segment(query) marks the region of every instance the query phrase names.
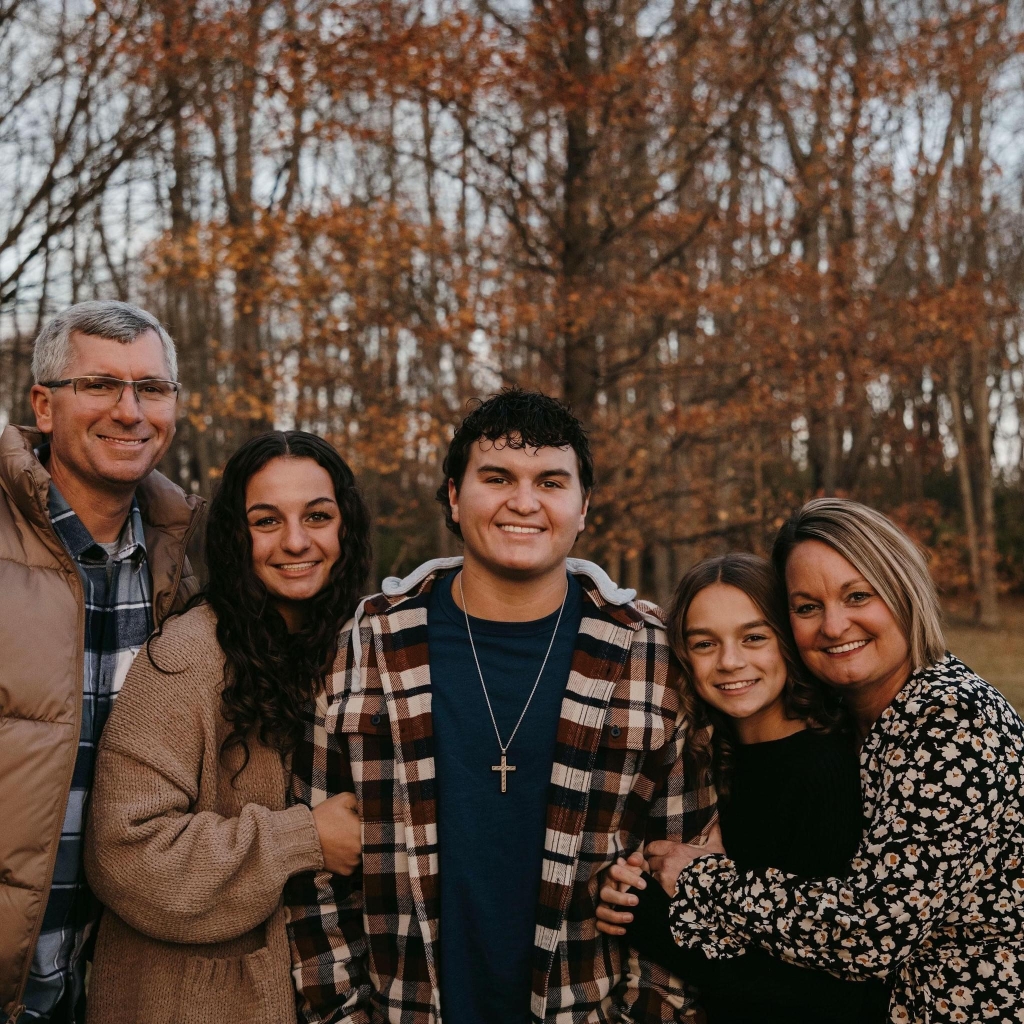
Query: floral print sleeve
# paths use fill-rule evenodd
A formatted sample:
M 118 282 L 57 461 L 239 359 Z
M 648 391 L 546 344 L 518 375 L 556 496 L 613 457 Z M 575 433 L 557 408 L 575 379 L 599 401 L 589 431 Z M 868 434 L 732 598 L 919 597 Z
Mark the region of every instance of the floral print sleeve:
M 889 1012 L 892 1022 L 968 1021 L 981 1020 L 1024 1022 L 1024 829 L 1021 796 L 1024 725 L 1004 698 L 949 654 L 942 662 L 916 673 L 877 722 L 861 751 L 861 774 L 867 830 L 847 877 L 807 881 L 774 869 L 740 873 L 727 857 L 702 857 L 680 875 L 669 921 L 679 945 L 701 948 L 708 957 L 737 956 L 748 944 L 759 944 L 784 960 L 851 975 L 897 976 Z

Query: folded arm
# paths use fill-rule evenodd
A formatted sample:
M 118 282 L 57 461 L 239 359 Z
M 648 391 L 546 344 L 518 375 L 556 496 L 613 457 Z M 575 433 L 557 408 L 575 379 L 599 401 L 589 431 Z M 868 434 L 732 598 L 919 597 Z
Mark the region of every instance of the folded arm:
M 232 939 L 258 926 L 276 910 L 287 878 L 298 872 L 323 866 L 318 834 L 308 807 L 275 810 L 251 801 L 230 817 L 208 810 L 197 811 L 201 782 L 217 743 L 223 654 L 210 635 L 186 625 L 201 623 L 202 610 L 196 609 L 174 624 L 156 645 L 159 671 L 145 648 L 134 661 L 106 725 L 97 755 L 84 847 L 86 874 L 97 896 L 134 929 L 162 941 L 206 943 Z M 280 761 L 270 769 L 282 782 L 276 806 L 283 804 L 284 790 Z
M 192 813 L 199 785 L 185 786 L 156 766 L 106 746 L 98 754 L 85 849 L 86 874 L 97 896 L 135 930 L 164 941 L 202 943 L 229 940 L 258 926 L 275 911 L 289 876 L 323 865 L 318 837 L 309 808 L 300 806 L 274 811 L 255 803 L 244 806 L 238 816 L 229 818 L 208 811 Z M 191 778 L 198 780 L 200 765 L 196 764 Z

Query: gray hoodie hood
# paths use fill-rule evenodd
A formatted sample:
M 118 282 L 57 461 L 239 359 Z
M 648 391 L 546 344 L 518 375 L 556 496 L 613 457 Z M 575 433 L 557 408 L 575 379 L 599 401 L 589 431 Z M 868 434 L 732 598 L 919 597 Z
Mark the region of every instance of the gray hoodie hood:
M 393 602 L 414 591 L 431 575 L 460 567 L 463 561 L 462 555 L 428 560 L 403 578 L 387 576 L 382 585 L 382 594 Z M 604 570 L 594 563 L 584 559 L 568 558 L 566 562 L 567 570 L 575 576 L 585 576 L 592 582 L 606 603 L 614 605 L 626 605 L 634 601 L 637 595 L 636 589 L 622 588 L 613 582 Z M 359 602 L 354 614 L 350 635 L 354 666 L 361 666 L 361 652 L 360 623 L 364 615 L 365 604 L 374 595 L 370 595 Z M 352 673 L 351 692 L 359 692 L 363 689 L 362 673 L 358 669 Z M 640 608 L 641 615 L 652 625 L 661 626 L 661 621 L 646 609 Z

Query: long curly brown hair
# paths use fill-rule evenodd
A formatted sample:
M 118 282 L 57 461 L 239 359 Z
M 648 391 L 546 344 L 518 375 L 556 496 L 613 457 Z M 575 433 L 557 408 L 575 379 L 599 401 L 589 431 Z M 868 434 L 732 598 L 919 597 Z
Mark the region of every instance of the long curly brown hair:
M 699 726 L 709 722 L 713 725 L 712 735 L 698 727 L 692 730 L 688 751 L 689 768 L 699 777 L 710 771 L 720 797 L 728 797 L 736 733 L 732 720 L 698 696 L 687 651 L 685 635 L 687 613 L 695 597 L 708 586 L 719 583 L 735 587 L 747 595 L 761 613 L 775 635 L 787 670 L 783 693 L 783 706 L 787 718 L 805 720 L 810 728 L 826 732 L 844 726 L 845 720 L 837 698 L 808 673 L 797 653 L 790 628 L 786 595 L 774 568 L 768 560 L 750 553 L 736 552 L 706 559 L 696 564 L 684 574 L 675 592 L 667 624 L 670 644 L 683 666 L 681 704 L 690 721 Z
M 233 728 L 222 744 L 221 755 L 234 746 L 243 747 L 242 768 L 249 759 L 248 738 L 253 735 L 284 753 L 293 749 L 303 733 L 303 707 L 318 694 L 333 663 L 339 632 L 353 611 L 370 568 L 369 516 L 350 469 L 332 445 L 315 435 L 295 430 L 267 432 L 246 442 L 227 461 L 218 491 L 210 504 L 206 536 L 208 583 L 182 610 L 207 602 L 217 616 L 216 634 L 226 660 L 221 713 Z M 246 516 L 245 493 L 249 479 L 274 457 L 310 458 L 327 471 L 332 480 L 341 517 L 341 552 L 322 590 L 307 601 L 301 629 L 291 634 L 253 567 L 251 536 Z

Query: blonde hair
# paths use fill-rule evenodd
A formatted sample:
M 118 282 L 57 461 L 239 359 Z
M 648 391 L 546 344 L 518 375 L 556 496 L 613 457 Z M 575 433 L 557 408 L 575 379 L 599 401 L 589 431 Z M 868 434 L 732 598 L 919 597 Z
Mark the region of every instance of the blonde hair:
M 946 650 L 941 623 L 941 611 L 937 593 L 923 554 L 914 541 L 881 513 L 863 504 L 842 498 L 826 497 L 811 500 L 795 511 L 780 530 L 773 548 L 772 559 L 781 578 L 785 580 L 785 565 L 794 547 L 803 541 L 816 540 L 826 544 L 849 561 L 877 591 L 893 615 L 907 642 L 914 670 L 929 666 L 941 660 Z

